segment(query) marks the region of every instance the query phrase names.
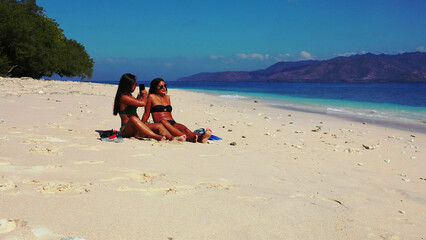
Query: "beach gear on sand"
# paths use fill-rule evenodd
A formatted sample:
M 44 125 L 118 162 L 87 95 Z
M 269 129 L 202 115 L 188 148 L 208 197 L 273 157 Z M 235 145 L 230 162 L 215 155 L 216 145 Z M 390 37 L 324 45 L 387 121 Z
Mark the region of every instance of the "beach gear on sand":
M 209 138 L 209 140 L 221 140 L 221 138 L 217 136 L 213 135 L 212 134 Z
M 203 128 L 199 128 L 201 129 L 197 129 L 192 132 L 196 133 L 197 135 L 201 135 L 205 133 L 205 129 Z M 213 135 L 211 135 L 208 140 L 221 140 L 221 138 L 217 136 Z
M 112 130 L 94 130 L 99 133 L 100 139 L 101 141 L 114 142 L 118 143 L 123 141 L 123 139 L 121 135 L 120 136 L 119 131 L 111 129 Z

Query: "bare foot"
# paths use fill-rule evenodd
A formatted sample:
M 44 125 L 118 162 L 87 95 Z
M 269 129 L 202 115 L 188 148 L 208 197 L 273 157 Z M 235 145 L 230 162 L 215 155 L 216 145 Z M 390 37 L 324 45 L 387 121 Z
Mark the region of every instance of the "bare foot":
M 160 141 L 165 141 L 167 138 L 164 136 L 158 135 L 154 137 L 155 140 Z
M 210 128 L 206 128 L 205 132 L 202 136 L 201 134 L 201 137 L 199 141 L 202 143 L 206 143 L 209 138 L 212 134 L 212 130 Z
M 183 136 L 174 137 L 173 140 L 176 141 L 182 141 L 180 142 L 186 141 L 186 137 L 187 139 L 186 135 L 181 135 Z
M 195 134 L 191 137 L 187 137 L 187 141 L 196 143 L 198 139 L 198 135 L 196 134 Z

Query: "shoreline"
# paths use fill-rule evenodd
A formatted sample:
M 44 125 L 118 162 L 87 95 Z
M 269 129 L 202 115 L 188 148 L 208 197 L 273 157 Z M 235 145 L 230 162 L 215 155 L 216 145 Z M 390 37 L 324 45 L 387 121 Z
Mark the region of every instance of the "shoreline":
M 355 115 L 356 111 L 350 114 L 348 113 L 331 112 L 327 111 L 324 107 L 319 107 L 311 106 L 307 107 L 300 104 L 299 105 L 295 104 L 290 104 L 280 101 L 261 98 L 257 98 L 253 96 L 244 96 L 243 93 L 236 93 L 236 95 L 228 95 L 230 96 L 234 96 L 236 100 L 246 101 L 250 102 L 257 101 L 264 104 L 274 108 L 300 112 L 310 113 L 335 117 L 340 119 L 344 119 L 361 123 L 367 123 L 376 125 L 381 127 L 390 128 L 401 130 L 417 132 L 425 134 L 426 132 L 426 119 L 422 121 L 422 120 L 406 118 L 398 118 L 394 116 L 388 116 L 387 119 L 364 115 L 364 116 L 359 115 Z M 178 89 L 184 91 L 204 93 L 209 94 L 213 96 L 229 96 L 223 94 L 219 91 L 210 91 L 196 90 Z
M 362 123 L 348 119 L 287 109 L 277 109 L 262 102 L 244 101 L 216 97 L 208 94 L 169 88 L 175 121 L 183 123 L 190 129 L 210 127 L 215 135 L 224 139 L 206 144 L 131 139 L 127 138 L 121 143 L 101 142 L 95 130 L 119 129 L 119 117 L 112 115 L 113 101 L 117 86 L 107 84 L 0 78 L 0 130 L 5 133 L 0 140 L 0 239 L 56 240 L 68 237 L 77 237 L 88 240 L 139 239 L 337 239 L 422 239 L 426 234 L 424 218 L 426 214 L 425 161 L 426 134 Z M 139 117 L 144 109 L 138 109 Z
M 271 96 L 258 96 L 252 92 L 239 92 L 231 90 L 188 89 L 188 88 L 172 88 L 171 89 L 210 94 L 214 96 L 220 96 L 225 95 L 234 96 L 243 100 L 252 101 L 259 100 L 269 105 L 274 107 L 297 111 L 328 115 L 360 122 L 369 122 L 380 126 L 406 130 L 411 131 L 420 131 L 426 134 L 426 107 L 421 107 L 410 105 L 403 105 L 392 103 L 382 103 L 366 102 L 350 100 L 319 98 L 307 98 L 288 95 L 284 95 L 268 94 Z M 95 84 L 103 84 L 116 86 L 119 83 L 107 82 L 91 82 Z M 326 103 L 318 104 L 314 102 L 319 101 L 331 102 L 327 104 Z M 379 116 L 368 115 L 369 112 L 375 114 L 379 114 Z M 347 105 L 343 105 L 338 101 L 345 101 Z M 407 114 L 416 116 L 406 117 Z M 393 110 L 389 110 L 389 106 L 392 106 Z M 337 100 L 334 106 L 332 102 Z M 82 82 L 80 81 L 75 81 L 69 80 L 73 82 Z M 302 103 L 306 101 L 311 104 Z M 415 109 L 420 109 L 423 111 L 418 111 Z M 397 82 L 405 84 L 405 82 Z M 364 84 L 362 83 L 354 83 L 357 84 Z M 366 104 L 368 106 L 362 106 Z
M 426 134 L 426 123 L 422 123 L 420 120 L 406 119 L 377 119 L 365 116 L 357 116 L 353 115 L 349 116 L 345 116 L 344 114 L 331 113 L 318 111 L 302 109 L 296 107 L 292 108 L 293 107 L 279 106 L 274 106 L 274 107 L 287 110 L 325 115 L 356 122 L 361 123 L 365 123 L 377 125 L 377 126 L 387 128 L 391 128 L 399 130 L 409 131 L 421 133 Z

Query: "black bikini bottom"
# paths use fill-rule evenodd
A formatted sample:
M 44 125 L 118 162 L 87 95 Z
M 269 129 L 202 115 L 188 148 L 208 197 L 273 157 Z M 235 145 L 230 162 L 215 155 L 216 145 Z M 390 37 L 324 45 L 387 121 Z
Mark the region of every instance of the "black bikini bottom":
M 173 120 L 167 120 L 172 126 L 176 124 L 177 123 Z

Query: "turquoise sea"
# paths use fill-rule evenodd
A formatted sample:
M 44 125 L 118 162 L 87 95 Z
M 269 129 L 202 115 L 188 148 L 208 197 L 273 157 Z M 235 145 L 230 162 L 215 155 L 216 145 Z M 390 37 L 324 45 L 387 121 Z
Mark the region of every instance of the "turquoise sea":
M 426 83 L 294 83 L 272 82 L 181 82 L 169 81 L 167 83 L 169 88 L 185 89 L 199 91 L 225 98 L 236 98 L 249 101 L 261 101 L 274 107 L 330 115 L 343 118 L 349 118 L 353 120 L 409 130 L 415 132 L 421 132 L 426 133 Z M 103 83 L 117 84 L 117 82 L 105 82 Z M 149 82 L 144 84 L 149 86 Z

